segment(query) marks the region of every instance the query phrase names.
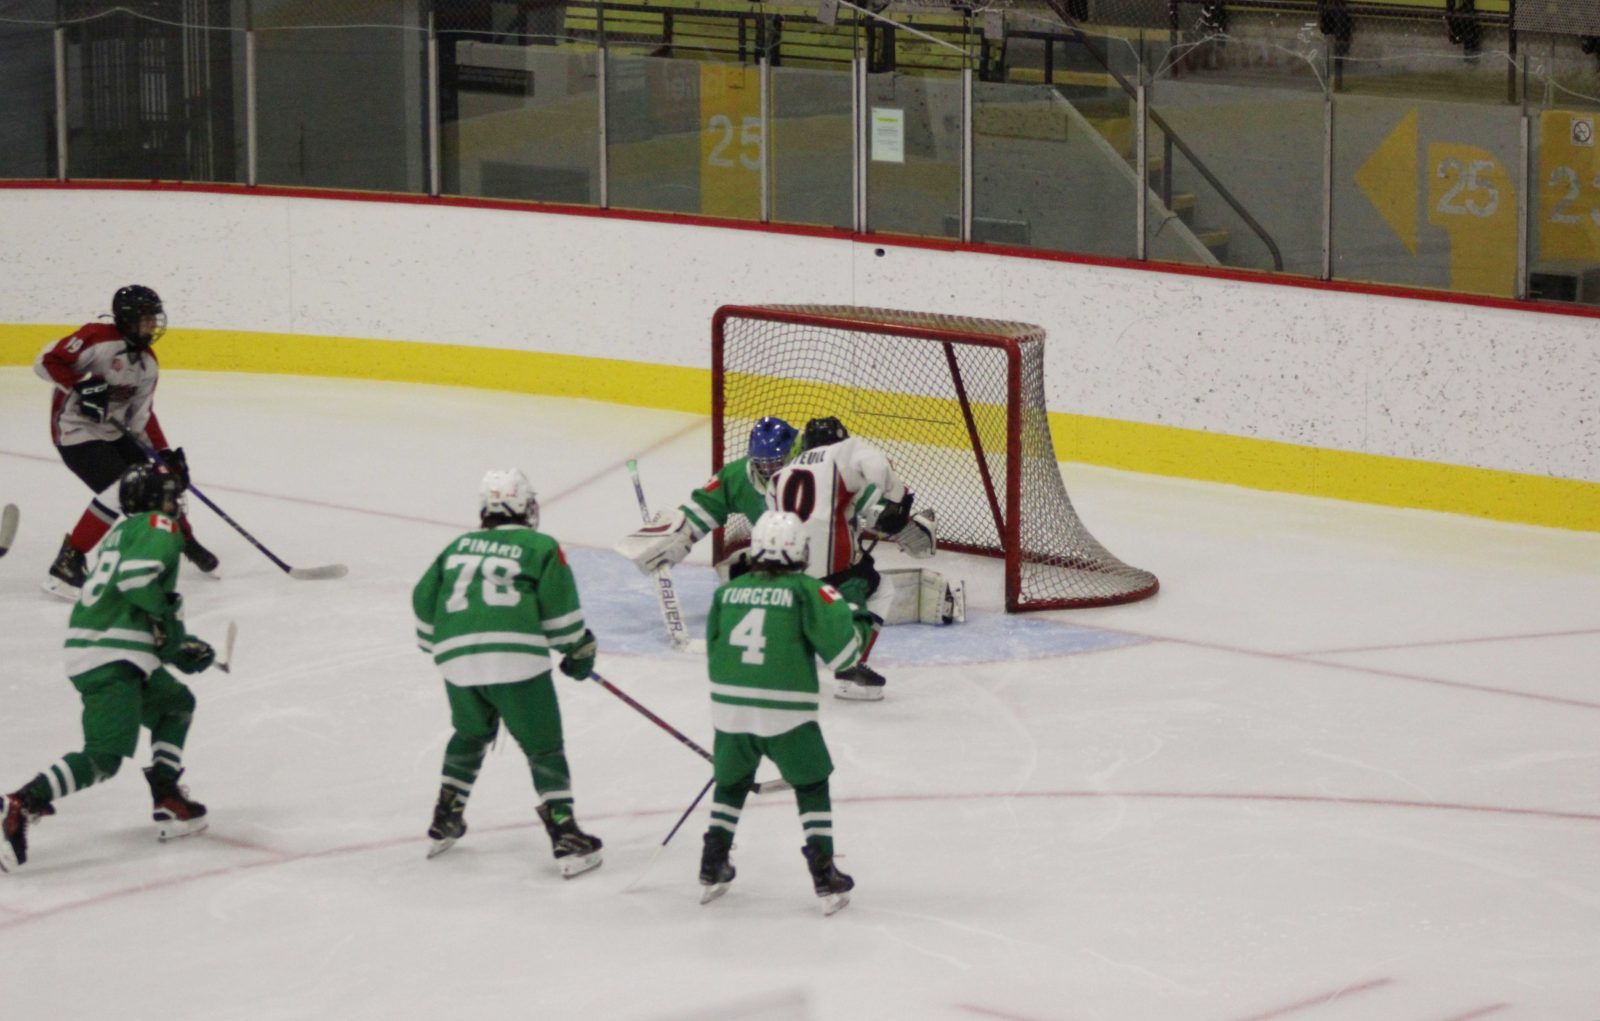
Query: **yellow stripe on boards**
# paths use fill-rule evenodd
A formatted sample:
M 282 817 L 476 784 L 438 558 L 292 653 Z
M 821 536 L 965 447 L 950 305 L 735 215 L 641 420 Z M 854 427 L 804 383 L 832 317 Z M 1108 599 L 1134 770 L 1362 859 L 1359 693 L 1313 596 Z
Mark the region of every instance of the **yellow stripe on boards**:
M 1600 484 L 1312 447 L 1142 423 L 1052 412 L 1048 418 L 1057 459 L 1129 471 L 1380 505 L 1449 512 L 1503 521 L 1600 532 Z M 710 414 L 709 370 L 598 358 L 428 343 L 177 328 L 163 338 L 158 349 L 165 368 L 389 380 L 584 398 L 618 404 Z M 869 393 L 811 383 L 795 395 L 807 403 L 818 401 L 842 416 L 854 407 L 861 435 L 928 440 L 928 420 L 937 421 L 936 444 L 964 445 L 965 427 L 943 399 L 898 397 L 901 415 L 873 415 Z M 72 332 L 79 324 L 0 325 L 0 365 L 28 365 L 46 344 Z M 997 428 L 988 420 L 996 408 L 979 406 L 980 429 L 986 437 Z M 783 414 L 743 402 L 728 413 Z

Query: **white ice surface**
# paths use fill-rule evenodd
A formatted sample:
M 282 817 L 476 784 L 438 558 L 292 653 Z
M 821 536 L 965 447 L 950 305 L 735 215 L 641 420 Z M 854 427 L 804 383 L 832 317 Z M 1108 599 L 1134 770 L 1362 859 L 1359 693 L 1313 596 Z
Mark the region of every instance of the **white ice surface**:
M 345 580 L 290 580 L 203 507 L 193 507 L 197 529 L 223 559 L 222 579 L 185 578 L 191 629 L 204 636 L 240 622 L 234 674 L 202 674 L 185 780 L 212 812 L 208 835 L 162 846 L 154 840 L 138 760 L 34 829 L 30 864 L 0 879 L 0 1019 L 48 1019 L 732 1018 L 1293 1021 L 1600 1019 L 1600 537 L 1066 467 L 1067 486 L 1091 530 L 1115 553 L 1161 576 L 1155 600 L 1115 609 L 1004 617 L 995 562 L 940 557 L 968 582 L 972 618 L 963 629 L 892 628 L 874 659 L 891 680 L 882 704 L 824 701 L 841 865 L 859 884 L 850 908 L 824 920 L 808 885 L 791 794 L 753 798 L 738 835 L 738 879 L 724 898 L 702 909 L 695 877 L 704 803 L 634 889 L 625 892 L 709 774 L 702 761 L 599 687 L 558 680 L 581 821 L 607 842 L 604 868 L 564 883 L 535 819 L 527 765 L 504 737 L 489 759 L 468 812 L 471 832 L 444 857 L 423 859 L 448 721 L 440 681 L 412 641 L 409 588 L 439 547 L 474 521 L 476 484 L 485 468 L 521 465 L 541 494 L 544 527 L 569 549 L 610 680 L 706 745 L 710 738 L 702 659 L 669 652 L 647 583 L 608 549 L 638 518 L 624 462 L 635 456 L 654 502 L 675 503 L 707 475 L 708 423 L 698 416 L 449 388 L 168 372 L 157 407 L 204 491 L 282 557 L 299 566 L 348 563 Z M 0 570 L 0 789 L 11 790 L 79 744 L 78 701 L 59 664 L 67 608 L 38 591 L 47 564 L 88 497 L 48 445 L 45 387 L 25 368 L 0 369 L 0 501 L 20 504 L 23 528 Z M 678 571 L 696 620 L 711 582 L 704 565 Z

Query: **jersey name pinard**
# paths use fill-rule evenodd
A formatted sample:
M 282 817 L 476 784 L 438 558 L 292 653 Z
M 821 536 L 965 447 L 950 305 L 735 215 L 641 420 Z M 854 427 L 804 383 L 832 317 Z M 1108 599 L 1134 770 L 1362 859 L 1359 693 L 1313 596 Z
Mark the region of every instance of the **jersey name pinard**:
M 464 536 L 455 544 L 458 551 L 467 552 L 489 556 L 499 556 L 518 559 L 524 551 L 519 547 L 511 544 L 497 543 L 469 536 Z

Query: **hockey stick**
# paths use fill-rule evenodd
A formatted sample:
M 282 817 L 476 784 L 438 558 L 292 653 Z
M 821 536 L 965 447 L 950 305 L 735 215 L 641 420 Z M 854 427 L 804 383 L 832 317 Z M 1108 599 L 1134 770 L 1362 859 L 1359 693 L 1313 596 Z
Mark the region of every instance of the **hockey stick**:
M 237 633 L 237 622 L 230 620 L 227 624 L 222 650 L 213 665 L 224 673 L 231 673 L 231 664 Z
M 20 513 L 16 505 L 7 503 L 0 512 L 0 557 L 4 556 L 9 550 L 13 543 L 18 529 Z
M 687 820 L 715 782 L 714 778 L 707 782 L 664 839 L 656 848 L 646 865 L 633 880 L 624 887 L 624 892 L 631 890 L 650 872 L 656 861 L 674 836 Z
M 670 734 L 682 744 L 708 762 L 712 762 L 712 755 L 697 743 L 634 699 L 596 672 L 592 672 L 590 678 L 642 715 Z M 781 779 L 760 783 L 754 783 L 752 789 L 757 793 L 792 790 L 791 785 Z
M 704 651 L 704 641 L 700 639 L 696 650 L 696 641 L 690 637 L 672 579 L 670 566 L 664 563 L 653 572 L 656 584 L 656 591 L 662 619 L 673 648 L 679 651 Z M 642 519 L 645 525 L 650 525 L 653 519 L 643 492 L 636 459 L 629 459 L 627 465 L 636 495 Z
M 191 481 L 187 489 L 285 573 L 298 580 L 315 580 L 343 578 L 348 572 L 347 566 L 342 564 L 332 564 L 309 568 L 295 568 L 276 555 L 208 497 Z M 159 465 L 165 466 L 165 461 L 159 454 L 124 425 L 118 422 L 118 427 L 124 436 L 131 438 L 149 459 Z

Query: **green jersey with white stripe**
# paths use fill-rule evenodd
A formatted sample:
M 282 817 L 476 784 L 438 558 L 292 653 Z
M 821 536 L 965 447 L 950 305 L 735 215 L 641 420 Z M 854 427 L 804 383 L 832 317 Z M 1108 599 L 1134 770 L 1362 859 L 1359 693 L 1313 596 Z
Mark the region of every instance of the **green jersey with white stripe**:
M 735 513 L 744 515 L 753 524 L 767 508 L 765 490 L 755 479 L 747 456 L 728 463 L 706 484 L 692 493 L 689 500 L 679 507 L 690 524 L 693 538 L 697 541 L 709 532 L 726 524 L 729 517 Z
M 73 677 L 113 662 L 128 661 L 148 674 L 160 666 L 155 630 L 169 612 L 169 593 L 175 591 L 183 537 L 175 519 L 148 511 L 121 520 L 101 539 L 70 617 L 66 644 L 67 673 Z
M 460 687 L 528 681 L 551 670 L 551 650 L 561 654 L 578 644 L 586 629 L 573 574 L 556 540 L 524 525 L 501 525 L 464 534 L 449 544 L 435 559 L 413 590 L 418 645 L 432 656 L 447 681 Z
M 818 718 L 819 690 L 815 659 L 821 657 L 833 673 L 854 665 L 865 648 L 870 625 L 856 620 L 849 602 L 833 587 L 799 572 L 771 573 L 756 569 L 716 589 L 706 625 L 713 726 L 721 732 L 776 736 Z

